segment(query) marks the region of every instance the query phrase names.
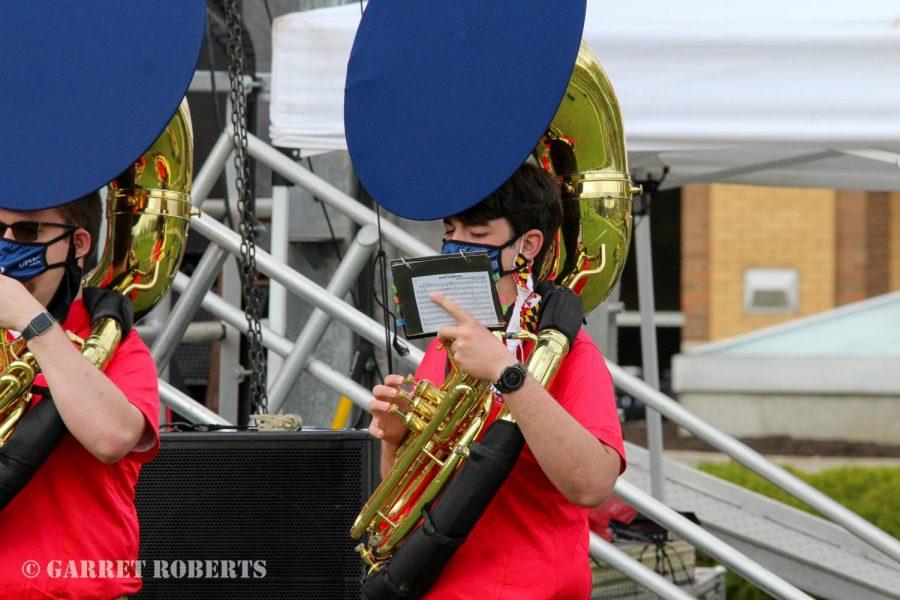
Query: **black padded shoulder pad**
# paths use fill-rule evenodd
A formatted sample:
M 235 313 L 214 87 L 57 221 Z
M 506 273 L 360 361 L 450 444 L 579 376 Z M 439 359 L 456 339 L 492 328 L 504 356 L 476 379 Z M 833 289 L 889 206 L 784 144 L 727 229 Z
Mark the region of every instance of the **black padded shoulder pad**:
M 42 400 L 24 414 L 7 442 L 0 450 L 0 511 L 4 508 L 26 485 L 49 456 L 67 431 L 66 427 L 60 416 L 53 400 L 46 392 Z
M 100 288 L 91 287 L 83 289 L 83 295 L 84 303 L 93 323 L 102 318 L 112 318 L 119 322 L 122 329 L 122 338 L 126 337 L 132 328 L 134 316 L 132 304 L 127 297 L 116 291 Z
M 539 315 L 539 331 L 547 329 L 554 329 L 559 331 L 567 337 L 571 348 L 580 329 L 584 318 L 583 308 L 580 300 L 576 294 L 570 289 L 558 286 L 546 281 L 542 281 L 537 284 L 535 291 L 541 296 Z

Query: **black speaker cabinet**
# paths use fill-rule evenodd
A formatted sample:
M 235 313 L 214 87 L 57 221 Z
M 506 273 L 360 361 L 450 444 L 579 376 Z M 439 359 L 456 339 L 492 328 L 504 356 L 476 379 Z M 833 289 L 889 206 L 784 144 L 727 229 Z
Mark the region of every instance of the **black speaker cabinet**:
M 161 436 L 161 451 L 155 460 L 143 467 L 136 490 L 136 506 L 140 523 L 140 560 L 143 589 L 136 598 L 174 598 L 359 599 L 363 565 L 347 532 L 361 507 L 375 487 L 377 468 L 376 446 L 365 431 L 310 430 L 293 433 L 231 432 L 207 433 L 168 433 Z

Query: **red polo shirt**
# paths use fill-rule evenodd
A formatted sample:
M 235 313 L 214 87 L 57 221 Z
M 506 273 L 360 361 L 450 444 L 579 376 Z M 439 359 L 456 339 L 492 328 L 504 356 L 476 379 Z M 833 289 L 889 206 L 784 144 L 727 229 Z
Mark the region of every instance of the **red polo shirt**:
M 87 451 L 71 434 L 67 433 L 29 483 L 0 513 L 0 598 L 87 598 L 110 599 L 140 591 L 142 581 L 129 570 L 138 557 L 139 542 L 138 521 L 134 505 L 134 490 L 142 463 L 155 457 L 159 446 L 158 424 L 159 404 L 156 370 L 150 352 L 133 329 L 119 346 L 104 373 L 144 415 L 154 434 L 153 444 L 142 451 L 133 451 L 114 464 L 103 464 Z M 63 328 L 83 338 L 90 332 L 89 316 L 79 299 L 71 307 Z M 35 383 L 45 385 L 42 376 Z
M 589 598 L 591 583 L 588 549 L 588 509 L 572 505 L 549 481 L 526 444 L 512 471 L 463 545 L 458 549 L 425 599 L 430 600 L 550 600 L 576 600 Z M 625 455 L 611 378 L 599 351 L 586 332 L 582 329 L 548 390 L 564 409 L 597 438 L 617 451 L 621 458 L 621 470 L 625 469 Z M 415 377 L 439 383 L 445 379 L 446 353 L 434 342 L 428 349 Z M 489 425 L 502 404 L 495 401 Z

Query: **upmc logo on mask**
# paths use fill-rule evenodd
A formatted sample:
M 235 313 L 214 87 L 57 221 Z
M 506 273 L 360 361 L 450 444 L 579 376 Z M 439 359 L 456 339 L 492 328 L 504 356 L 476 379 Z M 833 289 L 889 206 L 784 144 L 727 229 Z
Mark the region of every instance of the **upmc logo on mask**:
M 17 268 L 25 268 L 33 265 L 40 262 L 41 258 L 40 256 L 33 256 L 23 260 L 18 263 Z

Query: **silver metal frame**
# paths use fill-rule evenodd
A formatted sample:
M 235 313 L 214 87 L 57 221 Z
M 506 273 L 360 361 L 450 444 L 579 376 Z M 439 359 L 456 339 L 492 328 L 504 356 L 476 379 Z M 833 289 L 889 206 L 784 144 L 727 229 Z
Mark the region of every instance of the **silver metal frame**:
M 221 322 L 215 321 L 208 321 L 206 322 L 192 322 L 185 328 L 185 332 L 181 338 L 180 343 L 197 343 L 219 341 L 225 338 L 225 329 Z M 157 340 L 162 331 L 162 326 L 152 325 L 138 325 L 135 328 L 139 335 L 146 344 L 151 344 Z
M 635 219 L 635 244 L 639 306 L 641 318 L 640 329 L 643 375 L 647 385 L 659 391 L 659 378 L 658 351 L 655 318 L 655 299 L 653 279 L 650 211 Z M 663 447 L 663 434 L 661 414 L 649 407 L 645 407 L 648 447 L 650 454 L 651 491 L 653 496 L 660 501 L 664 501 L 664 479 L 662 467 Z
M 607 361 L 607 365 L 617 386 L 696 436 L 803 502 L 860 539 L 894 559 L 900 563 L 900 542 L 885 532 L 777 465 L 739 441 L 692 414 L 678 402 L 653 388 L 640 379 L 630 374 L 618 365 Z
M 256 256 L 258 269 L 278 283 L 285 286 L 289 291 L 318 308 L 328 313 L 334 318 L 375 344 L 381 344 L 384 340 L 384 331 L 383 326 L 292 268 L 274 259 L 268 252 L 257 250 Z M 204 214 L 191 220 L 191 225 L 194 230 L 236 257 L 240 252 L 240 236 L 223 225 Z M 413 367 L 417 366 L 424 354 L 419 350 L 410 346 L 409 354 L 400 358 Z
M 287 397 L 309 360 L 331 321 L 331 317 L 322 309 L 316 308 L 309 317 L 282 365 L 281 371 L 274 378 L 268 389 L 269 408 L 273 412 L 279 412 Z M 325 290 L 341 299 L 348 293 L 367 263 L 378 242 L 377 228 L 367 224 L 357 234 Z
M 288 264 L 290 245 L 289 226 L 280 226 L 281 223 L 289 223 L 290 215 L 290 189 L 284 185 L 273 185 L 271 207 L 271 223 L 277 224 L 270 229 L 270 251 L 274 258 Z M 279 284 L 270 282 L 268 297 L 268 325 L 276 334 L 285 335 L 287 330 L 287 305 L 288 297 L 287 290 Z M 269 407 L 270 412 L 278 412 L 278 409 L 273 407 L 272 396 L 272 386 L 278 374 L 283 368 L 283 357 L 270 350 L 267 357 L 267 388 Z M 259 199 L 257 198 L 256 210 L 258 218 L 262 219 L 263 215 L 259 212 Z
M 590 555 L 598 560 L 604 561 L 660 597 L 669 600 L 692 600 L 692 596 L 673 583 L 620 550 L 610 543 L 595 534 L 590 533 Z
M 189 324 L 203 295 L 210 289 L 222 268 L 227 257 L 226 252 L 214 244 L 210 244 L 205 251 L 193 273 L 192 279 L 194 284 L 186 289 L 181 295 L 178 301 L 169 314 L 164 326 L 152 346 L 151 353 L 159 371 L 167 366 L 173 355 L 178 343 L 182 339 Z
M 345 395 L 363 409 L 368 409 L 370 392 L 313 357 L 312 350 L 330 318 L 336 320 L 379 346 L 384 340 L 384 326 L 344 302 L 340 297 L 371 252 L 371 229 L 364 228 L 366 239 L 357 238 L 358 248 L 343 262 L 327 290 L 263 251 L 257 250 L 257 267 L 279 285 L 314 306 L 316 311 L 294 344 L 268 327 L 263 328 L 263 345 L 290 360 L 292 365 L 301 366 L 321 383 Z M 748 467 L 894 559 L 900 561 L 900 542 L 771 462 L 737 440 L 696 417 L 651 385 L 659 381 L 643 382 L 613 363 L 607 363 L 616 384 L 635 398 Z M 229 332 L 245 332 L 247 322 L 236 304 L 207 291 L 226 253 L 235 256 L 240 252 L 240 236 L 207 214 L 191 220 L 193 229 L 221 250 L 210 250 L 202 271 L 191 278 L 179 273 L 173 286 L 183 295 L 154 345 L 154 356 L 168 358 L 192 315 L 200 305 L 227 324 Z M 805 594 L 635 487 L 620 479 L 614 492 L 658 522 L 673 530 L 778 598 L 809 598 Z M 362 226 L 377 224 L 377 214 L 251 134 L 248 138 L 249 154 Z M 224 131 L 194 182 L 194 203 L 201 206 L 231 154 L 229 131 Z M 645 284 L 652 265 L 649 259 L 649 220 L 636 228 L 639 270 L 645 280 L 642 290 L 642 321 L 653 328 L 652 283 Z M 228 422 L 161 381 L 162 401 L 194 421 L 227 423 Z M 385 239 L 404 254 L 411 256 L 431 254 L 434 250 L 385 219 L 380 225 Z M 276 375 L 274 383 L 278 385 L 277 406 L 282 406 L 284 396 L 302 369 Z M 410 367 L 416 367 L 424 354 L 414 346 L 402 360 Z M 659 585 L 649 574 L 637 574 L 621 560 L 616 561 L 622 569 L 631 569 L 630 576 L 642 578 L 647 585 Z M 651 452 L 661 456 L 661 445 L 651 444 Z M 287 227 L 287 220 L 272 225 Z M 663 496 L 660 484 L 654 492 Z
M 646 494 L 620 477 L 616 482 L 614 490 L 616 495 L 654 521 L 677 533 L 692 544 L 701 549 L 764 590 L 777 598 L 812 600 L 810 597 L 740 552 L 729 546 L 702 528 L 651 496 Z
M 326 386 L 348 397 L 361 408 L 368 410 L 368 403 L 370 399 L 370 392 L 348 377 L 334 370 L 326 364 L 314 358 L 310 358 L 306 366 L 308 372 Z M 220 319 L 238 334 L 246 335 L 248 326 L 243 312 L 219 296 L 208 291 L 203 297 L 201 303 L 202 308 Z M 267 326 L 262 326 L 262 340 L 264 347 L 283 357 L 291 353 L 292 343 L 283 336 L 275 332 Z M 173 283 L 173 288 L 179 292 L 190 286 L 191 280 L 186 275 L 179 273 Z
M 216 413 L 201 405 L 165 381 L 159 380 L 159 387 L 160 398 L 163 403 L 195 423 L 226 425 L 233 424 L 223 418 Z

